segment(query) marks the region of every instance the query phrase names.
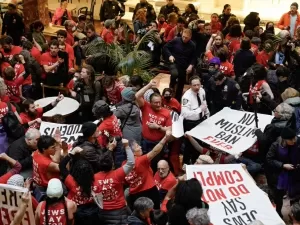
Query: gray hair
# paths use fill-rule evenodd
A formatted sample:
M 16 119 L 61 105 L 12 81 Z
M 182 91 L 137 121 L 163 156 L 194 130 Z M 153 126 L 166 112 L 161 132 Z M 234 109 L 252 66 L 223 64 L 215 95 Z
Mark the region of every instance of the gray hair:
M 292 116 L 294 112 L 294 108 L 288 104 L 286 103 L 282 103 L 280 104 L 276 107 L 277 114 L 278 113 L 280 115 L 280 119 L 283 120 L 289 120 Z
M 197 208 L 196 207 L 191 209 L 187 212 L 186 217 L 189 222 L 194 225 L 209 225 L 210 223 L 210 219 L 207 212 L 208 212 L 207 209 L 203 209 Z
M 40 131 L 34 128 L 30 128 L 30 130 L 29 128 L 25 134 L 25 139 L 30 140 L 34 139 L 35 137 L 40 136 Z
M 256 220 L 254 221 L 247 225 L 264 225 L 260 220 Z
M 150 199 L 146 197 L 142 197 L 138 198 L 134 203 L 134 207 L 133 205 L 134 210 L 138 213 L 142 213 L 149 209 L 153 209 L 154 205 L 153 201 Z

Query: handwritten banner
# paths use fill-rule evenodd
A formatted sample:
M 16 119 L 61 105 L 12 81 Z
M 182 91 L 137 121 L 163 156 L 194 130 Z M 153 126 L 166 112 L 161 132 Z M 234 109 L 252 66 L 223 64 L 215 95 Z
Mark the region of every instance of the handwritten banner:
M 226 152 L 230 154 L 236 155 L 246 150 L 252 146 L 257 140 L 255 133 L 255 117 L 254 113 L 242 111 L 234 110 L 226 107 L 218 113 L 207 119 L 190 131 L 186 133 L 218 149 Z M 266 126 L 271 123 L 273 116 L 262 114 L 258 114 L 258 127 L 263 131 Z
M 0 200 L 1 216 L 1 220 L 3 225 L 10 225 L 13 220 L 16 213 L 22 201 L 21 197 L 22 197 L 23 193 L 27 191 L 27 189 L 5 184 L 0 184 Z M 35 225 L 34 214 L 33 214 L 31 198 L 30 199 L 30 200 L 21 224 L 24 225 Z
M 212 224 L 219 225 L 246 225 L 256 220 L 260 220 L 265 225 L 286 225 L 279 216 L 270 201 L 267 195 L 263 191 L 258 188 L 252 179 L 249 174 L 248 175 L 240 164 L 229 164 L 223 165 L 219 164 L 217 165 L 197 165 L 187 166 L 187 179 L 195 178 L 198 179 L 202 186 L 203 190 L 202 200 L 209 204 L 209 213 Z
M 62 141 L 64 141 L 70 146 L 68 147 L 72 146 L 73 143 L 77 141 L 78 137 L 82 135 L 80 132 L 81 132 L 82 125 L 80 124 L 59 124 L 46 122 L 42 122 L 40 128 L 41 135 L 48 135 L 52 136 L 54 135 L 57 128 L 60 130 L 62 138 Z

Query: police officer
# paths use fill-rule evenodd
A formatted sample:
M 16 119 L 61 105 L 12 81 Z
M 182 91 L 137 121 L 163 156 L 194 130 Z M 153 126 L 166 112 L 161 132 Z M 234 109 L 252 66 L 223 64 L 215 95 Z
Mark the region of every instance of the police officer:
M 160 14 L 162 14 L 166 17 L 164 18 L 168 18 L 168 15 L 173 12 L 174 12 L 179 15 L 180 15 L 180 11 L 178 7 L 173 4 L 173 0 L 167 0 L 167 4 L 161 7 L 159 15 Z
M 185 92 L 182 98 L 182 110 L 181 114 L 184 119 L 183 126 L 184 124 L 184 132 L 192 130 L 195 127 L 208 117 L 209 117 L 209 111 L 207 107 L 206 96 L 204 89 L 201 86 L 201 82 L 199 76 L 192 76 L 189 81 L 190 85 L 190 89 Z M 195 150 L 187 138 L 185 141 L 185 146 L 183 160 L 184 164 L 194 164 L 198 157 L 200 153 L 196 150 Z
M 216 87 L 216 91 L 214 100 L 214 104 L 217 112 L 221 110 L 225 107 L 229 107 L 232 109 L 240 110 L 241 109 L 242 101 L 242 93 L 241 93 L 239 84 L 234 80 L 225 76 L 223 73 L 219 72 L 213 77 L 215 82 Z
M 119 21 L 121 18 L 125 13 L 125 7 L 123 3 L 116 0 L 105 0 L 102 4 L 100 11 L 100 21 L 103 22 L 109 19 L 115 19 L 115 21 Z
M 147 13 L 146 14 L 147 23 L 150 24 L 151 22 L 156 20 L 156 13 L 153 7 L 150 3 L 147 2 L 147 0 L 140 0 L 140 3 L 137 4 L 134 10 L 132 20 L 134 20 L 136 12 L 140 9 L 143 8 L 145 9 Z

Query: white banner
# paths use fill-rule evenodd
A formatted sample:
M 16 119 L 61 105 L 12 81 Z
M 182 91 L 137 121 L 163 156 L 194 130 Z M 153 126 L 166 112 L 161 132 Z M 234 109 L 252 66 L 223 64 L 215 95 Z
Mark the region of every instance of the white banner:
M 60 130 L 62 138 L 62 141 L 65 141 L 69 146 L 70 147 L 76 140 L 77 142 L 78 137 L 82 135 L 80 132 L 81 132 L 82 125 L 80 124 L 59 124 L 46 122 L 42 122 L 40 128 L 41 135 L 48 135 L 52 136 L 54 135 L 57 128 Z
M 21 197 L 22 197 L 23 193 L 27 191 L 27 189 L 14 186 L 5 184 L 0 184 L 0 198 L 1 216 L 1 220 L 3 225 L 10 225 L 13 220 L 16 213 L 22 201 Z M 21 224 L 24 225 L 35 225 L 34 214 L 33 214 L 31 197 L 30 195 L 30 200 Z
M 209 213 L 212 224 L 217 225 L 246 225 L 256 220 L 260 220 L 265 225 L 286 225 L 279 216 L 270 201 L 267 195 L 263 191 L 258 188 L 252 179 L 249 174 L 248 175 L 240 164 L 219 164 L 217 165 L 197 165 L 187 166 L 187 179 L 195 178 L 198 179 L 202 186 L 203 190 L 202 200 L 209 204 Z
M 255 143 L 257 139 L 255 135 L 255 118 L 254 113 L 242 111 L 234 110 L 226 107 L 222 110 L 216 114 L 210 117 L 204 121 L 192 130 L 186 133 L 218 149 L 233 155 L 236 155 L 248 149 Z M 258 114 L 258 127 L 263 131 L 265 127 L 269 124 L 274 117 L 269 115 L 262 114 Z

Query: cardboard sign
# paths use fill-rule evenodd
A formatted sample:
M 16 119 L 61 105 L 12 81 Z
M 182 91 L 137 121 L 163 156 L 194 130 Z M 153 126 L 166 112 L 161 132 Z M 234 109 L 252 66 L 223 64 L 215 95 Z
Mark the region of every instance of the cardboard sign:
M 22 199 L 21 198 L 24 192 L 27 192 L 27 189 L 14 186 L 5 184 L 0 184 L 0 200 L 1 220 L 3 225 L 10 225 L 14 218 L 14 216 L 18 210 L 19 207 L 22 201 Z M 21 224 L 24 225 L 35 225 L 35 221 L 33 212 L 32 207 L 31 197 L 30 196 L 30 200 Z
M 259 189 L 251 178 L 249 174 L 248 175 L 240 164 L 229 164 L 223 165 L 220 164 L 216 165 L 195 165 L 187 166 L 187 179 L 195 178 L 198 179 L 202 186 L 203 190 L 202 200 L 209 204 L 209 213 L 212 225 L 246 225 L 256 220 L 260 220 L 265 225 L 286 225 L 279 216 L 270 201 L 266 193 Z
M 78 137 L 82 135 L 80 132 L 81 132 L 82 125 L 80 124 L 61 124 L 45 122 L 42 122 L 40 128 L 41 135 L 48 135 L 52 136 L 54 135 L 57 128 L 60 130 L 61 134 L 62 141 L 64 141 L 70 146 L 72 146 L 73 143 L 77 141 Z
M 192 130 L 186 133 L 218 149 L 233 155 L 236 155 L 246 150 L 252 146 L 257 140 L 255 133 L 256 128 L 255 125 L 255 117 L 254 113 L 242 111 L 234 110 L 226 107 L 222 110 L 216 114 L 210 117 L 204 121 Z M 271 123 L 273 116 L 262 114 L 258 114 L 258 127 L 263 131 L 266 126 Z

